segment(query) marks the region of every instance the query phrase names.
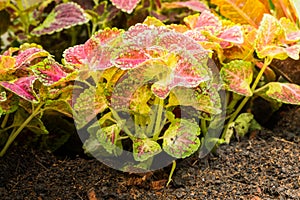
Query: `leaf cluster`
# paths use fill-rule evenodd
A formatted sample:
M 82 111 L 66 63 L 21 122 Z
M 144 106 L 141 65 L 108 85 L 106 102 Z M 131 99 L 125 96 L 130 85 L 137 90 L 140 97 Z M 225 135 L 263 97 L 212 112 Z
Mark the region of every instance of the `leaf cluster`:
M 85 151 L 101 159 L 114 158 L 121 160 L 125 154 L 129 155 L 131 162 L 122 163 L 119 167 L 126 171 L 145 171 L 158 168 L 152 163 L 157 157 L 165 155 L 167 164 L 178 158 L 185 158 L 199 151 L 209 151 L 221 143 L 229 143 L 232 136 L 242 137 L 249 131 L 260 128 L 253 115 L 251 106 L 256 98 L 261 98 L 268 102 L 273 112 L 279 109 L 282 104 L 300 105 L 300 86 L 282 77 L 271 67 L 274 60 L 299 59 L 300 49 L 299 8 L 288 1 L 282 1 L 286 6 L 273 1 L 262 0 L 250 1 L 213 0 L 204 2 L 196 1 L 135 1 L 117 0 L 105 1 L 89 0 L 84 3 L 80 1 L 15 1 L 0 2 L 0 14 L 6 22 L 1 27 L 0 34 L 7 34 L 22 44 L 6 49 L 0 56 L 0 112 L 1 120 L 0 143 L 3 147 L 0 156 L 2 156 L 17 136 L 25 129 L 39 135 L 50 133 L 44 123 L 49 115 L 53 118 L 53 112 L 72 119 L 78 131 L 87 131 L 89 138 L 83 142 Z M 71 39 L 56 60 L 50 50 L 45 50 L 44 38 L 48 38 L 51 44 L 62 41 L 64 33 Z M 69 137 L 65 130 L 61 132 L 67 136 L 61 138 L 60 145 Z

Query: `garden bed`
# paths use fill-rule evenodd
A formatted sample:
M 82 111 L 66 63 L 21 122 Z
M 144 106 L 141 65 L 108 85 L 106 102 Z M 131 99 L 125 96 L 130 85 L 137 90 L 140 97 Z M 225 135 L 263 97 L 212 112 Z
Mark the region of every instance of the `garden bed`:
M 7 199 L 87 199 L 91 200 L 104 199 L 235 199 L 300 199 L 300 171 L 299 167 L 300 157 L 300 108 L 279 112 L 276 117 L 280 119 L 272 129 L 264 129 L 257 133 L 253 133 L 239 141 L 232 141 L 230 145 L 222 145 L 217 151 L 216 155 L 211 155 L 205 159 L 199 160 L 195 156 L 179 161 L 171 183 L 169 187 L 165 187 L 170 171 L 170 167 L 147 174 L 142 175 L 130 174 L 114 170 L 104 165 L 95 159 L 80 156 L 70 157 L 64 157 L 32 149 L 26 149 L 15 146 L 0 160 L 0 199 Z

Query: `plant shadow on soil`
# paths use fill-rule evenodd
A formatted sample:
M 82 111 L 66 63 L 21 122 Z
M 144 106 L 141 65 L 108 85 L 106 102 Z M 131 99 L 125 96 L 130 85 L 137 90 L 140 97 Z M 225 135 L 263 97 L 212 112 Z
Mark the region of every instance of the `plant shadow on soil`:
M 0 161 L 0 199 L 6 200 L 17 199 L 52 199 L 82 199 L 86 200 L 115 199 L 216 199 L 300 199 L 300 171 L 299 167 L 300 157 L 300 111 L 299 107 L 289 107 L 275 114 L 278 121 L 274 119 L 269 122 L 268 126 L 273 128 L 252 133 L 238 142 L 233 139 L 230 145 L 222 145 L 214 155 L 210 154 L 207 158 L 199 160 L 194 156 L 183 160 L 179 160 L 170 187 L 165 187 L 170 170 L 170 166 L 152 173 L 140 175 L 125 173 L 109 168 L 95 159 L 89 159 L 83 156 L 68 157 L 56 156 L 52 153 L 17 146 L 13 146 Z

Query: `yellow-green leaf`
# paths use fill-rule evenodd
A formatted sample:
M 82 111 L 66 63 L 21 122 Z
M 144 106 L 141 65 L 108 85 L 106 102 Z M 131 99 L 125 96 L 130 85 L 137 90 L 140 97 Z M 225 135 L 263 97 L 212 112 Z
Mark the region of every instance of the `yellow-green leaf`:
M 248 96 L 252 96 L 252 92 L 250 87 L 251 81 L 252 83 L 253 73 L 252 66 L 251 62 L 249 62 L 241 60 L 234 60 L 236 61 L 232 61 L 229 63 L 224 65 L 221 69 L 220 73 L 221 77 L 225 84 L 225 88 L 230 91 L 234 92 L 241 95 Z
M 271 82 L 255 91 L 255 93 L 263 97 L 264 98 L 268 98 L 276 100 L 276 101 L 288 104 L 300 105 L 300 86 L 295 84 L 289 83 Z
M 245 24 L 249 24 L 257 28 L 262 18 L 264 13 L 269 13 L 269 11 L 263 3 L 259 0 L 212 0 L 211 3 L 216 5 L 219 6 L 221 14 L 227 18 L 231 20 L 236 23 Z

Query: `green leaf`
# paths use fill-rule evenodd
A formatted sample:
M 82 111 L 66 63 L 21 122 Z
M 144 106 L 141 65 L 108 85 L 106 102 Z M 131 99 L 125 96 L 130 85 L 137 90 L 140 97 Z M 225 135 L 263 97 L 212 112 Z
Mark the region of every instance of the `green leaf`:
M 64 100 L 59 99 L 57 100 L 47 100 L 44 106 L 44 109 L 49 109 L 54 110 L 63 114 L 68 117 L 72 118 L 72 109 L 69 103 Z
M 231 138 L 234 134 L 234 130 L 235 132 L 234 128 L 235 124 L 236 123 L 232 122 L 228 124 L 228 128 L 227 128 L 225 133 L 223 137 L 225 143 L 228 144 L 230 143 Z
M 269 83 L 260 88 L 255 91 L 255 95 L 256 94 L 264 98 L 268 98 L 276 100 L 279 102 L 285 103 L 288 104 L 300 105 L 300 86 L 295 84 L 290 83 L 270 82 Z
M 108 153 L 112 154 L 112 153 L 120 151 L 122 148 L 121 143 L 119 139 L 119 134 L 121 130 L 121 129 L 117 124 L 113 124 L 113 125 L 106 127 L 100 128 L 100 125 L 98 131 L 97 130 L 96 135 L 97 139 L 99 142 L 105 149 Z
M 77 130 L 74 126 L 74 124 L 64 117 L 64 116 L 52 111 L 48 112 L 46 111 L 43 115 L 43 116 L 42 120 L 44 124 L 49 132 L 49 134 L 45 135 L 42 136 L 42 148 L 48 149 L 51 151 L 55 151 L 61 147 L 63 145 L 69 140 L 71 136 L 77 134 Z M 81 148 L 80 146 L 78 147 L 72 146 L 72 150 L 78 149 L 76 148 Z
M 234 60 L 227 64 L 226 64 L 221 68 L 220 73 L 222 79 L 225 85 L 225 88 L 228 90 L 244 96 L 252 96 L 252 92 L 250 86 L 251 83 L 253 78 L 253 71 L 251 62 L 249 62 L 241 60 Z
M 173 106 L 191 106 L 196 109 L 196 110 L 205 112 L 213 115 L 221 112 L 221 106 L 220 97 L 216 90 L 214 88 L 204 89 L 203 87 L 203 90 L 199 87 L 195 89 L 192 89 L 180 87 L 175 87 L 171 92 L 169 96 L 169 100 L 168 107 Z
M 241 113 L 236 119 L 234 122 L 234 128 L 237 134 L 242 137 L 246 135 L 248 132 L 251 125 L 251 123 L 254 118 L 253 114 L 249 113 Z
M 150 88 L 146 85 L 144 85 L 136 90 L 131 99 L 130 108 L 132 111 L 138 113 L 142 115 L 148 115 L 151 110 L 151 109 L 148 104 L 148 102 L 151 98 L 152 96 L 152 92 Z
M 83 148 L 85 154 L 92 156 L 96 158 L 108 157 L 111 156 L 99 142 L 94 134 L 92 134 L 84 143 L 82 148 Z
M 139 138 L 134 140 L 133 141 L 133 155 L 135 160 L 137 161 L 141 161 L 141 162 L 153 157 L 161 152 L 161 148 L 159 144 L 156 142 L 150 139 L 147 138 L 143 139 Z
M 104 94 L 104 88 L 91 86 L 90 87 L 84 90 L 77 98 L 75 97 L 72 99 L 76 100 L 75 104 L 73 105 L 74 113 L 74 118 L 78 129 L 82 128 L 84 126 L 94 118 L 95 118 L 97 114 L 103 112 L 108 106 L 106 98 Z
M 200 129 L 197 123 L 188 121 L 189 120 L 182 119 L 178 119 L 170 125 L 170 126 L 166 131 L 163 137 L 163 148 L 165 152 L 172 156 L 176 158 L 184 158 L 189 156 L 196 152 L 200 146 L 200 141 L 198 137 L 199 134 L 200 136 Z
M 0 88 L 1 93 L 0 94 L 0 102 L 3 102 L 7 100 L 6 91 L 2 88 Z
M 60 87 L 56 88 L 51 88 L 49 89 L 45 99 L 54 100 L 63 100 L 67 102 L 71 105 L 72 101 L 72 95 L 74 90 L 76 89 L 80 89 L 82 88 L 77 85 L 68 85 L 61 88 Z
M 46 128 L 40 118 L 35 117 L 27 124 L 26 128 L 27 128 L 34 133 L 38 135 L 43 134 L 48 134 L 48 132 Z M 22 108 L 20 108 L 15 112 L 14 117 L 13 126 L 21 126 L 25 120 L 29 117 L 29 114 Z

